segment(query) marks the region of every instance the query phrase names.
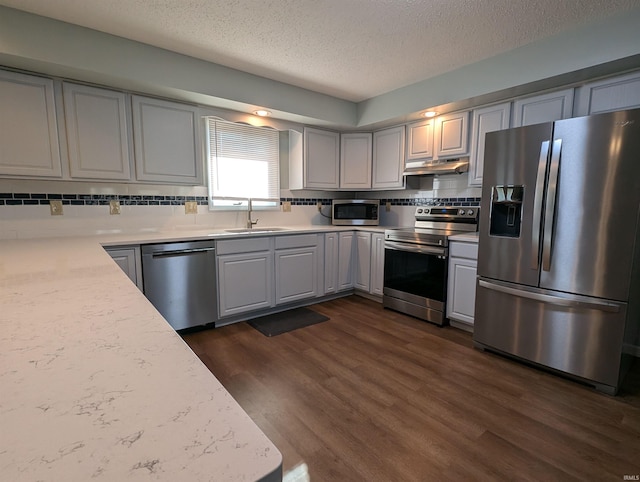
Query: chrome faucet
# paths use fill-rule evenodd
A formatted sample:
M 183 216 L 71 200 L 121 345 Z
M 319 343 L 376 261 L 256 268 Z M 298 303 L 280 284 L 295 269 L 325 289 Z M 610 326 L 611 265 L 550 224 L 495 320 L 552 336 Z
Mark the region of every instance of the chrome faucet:
M 253 225 L 255 225 L 258 223 L 259 219 L 254 220 L 253 222 L 251 218 L 252 208 L 252 199 L 248 197 L 247 221 L 246 224 L 247 229 L 252 229 Z

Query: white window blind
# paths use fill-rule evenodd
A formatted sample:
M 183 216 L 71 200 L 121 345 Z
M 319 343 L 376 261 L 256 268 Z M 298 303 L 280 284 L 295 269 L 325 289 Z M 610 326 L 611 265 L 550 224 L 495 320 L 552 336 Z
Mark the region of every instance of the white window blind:
M 248 199 L 252 198 L 254 207 L 274 207 L 279 205 L 280 192 L 279 179 L 279 135 L 278 130 L 228 122 L 207 118 L 208 129 L 209 205 L 211 209 L 246 209 Z

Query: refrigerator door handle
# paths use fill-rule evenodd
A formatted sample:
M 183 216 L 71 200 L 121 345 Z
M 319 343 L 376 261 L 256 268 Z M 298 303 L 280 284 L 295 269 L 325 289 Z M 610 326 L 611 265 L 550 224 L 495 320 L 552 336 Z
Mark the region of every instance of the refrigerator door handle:
M 539 270 L 540 238 L 541 219 L 543 206 L 544 184 L 546 172 L 550 141 L 543 141 L 541 145 L 534 196 L 532 231 L 531 269 Z
M 561 298 L 556 296 L 514 288 L 511 287 L 493 283 L 480 279 L 477 286 L 507 294 L 550 304 L 572 308 L 591 309 L 614 313 L 620 312 L 620 305 L 611 302 L 594 300 L 586 301 L 581 299 Z
M 560 164 L 560 157 L 562 145 L 562 139 L 556 139 L 553 141 L 550 165 L 544 224 L 543 246 L 542 257 L 542 269 L 549 272 L 551 268 L 551 253 L 553 242 L 553 231 L 558 180 Z

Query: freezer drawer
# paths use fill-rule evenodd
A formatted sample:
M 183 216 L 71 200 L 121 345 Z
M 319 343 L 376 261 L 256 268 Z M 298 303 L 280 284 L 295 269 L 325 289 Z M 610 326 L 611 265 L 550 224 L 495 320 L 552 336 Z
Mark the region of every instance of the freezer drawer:
M 521 290 L 518 285 L 491 282 L 480 278 L 478 282 L 475 315 L 474 342 L 484 348 L 492 349 L 590 381 L 599 389 L 614 394 L 619 385 L 624 331 L 627 304 L 583 297 L 578 297 L 542 290 Z

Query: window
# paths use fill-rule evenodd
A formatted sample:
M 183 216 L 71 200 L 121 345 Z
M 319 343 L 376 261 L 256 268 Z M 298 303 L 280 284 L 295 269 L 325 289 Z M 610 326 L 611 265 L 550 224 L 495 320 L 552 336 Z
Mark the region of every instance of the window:
M 280 195 L 279 178 L 279 132 L 273 129 L 227 122 L 207 117 L 207 145 L 209 196 L 209 209 L 247 209 L 247 201 L 250 197 L 254 208 L 278 207 Z

